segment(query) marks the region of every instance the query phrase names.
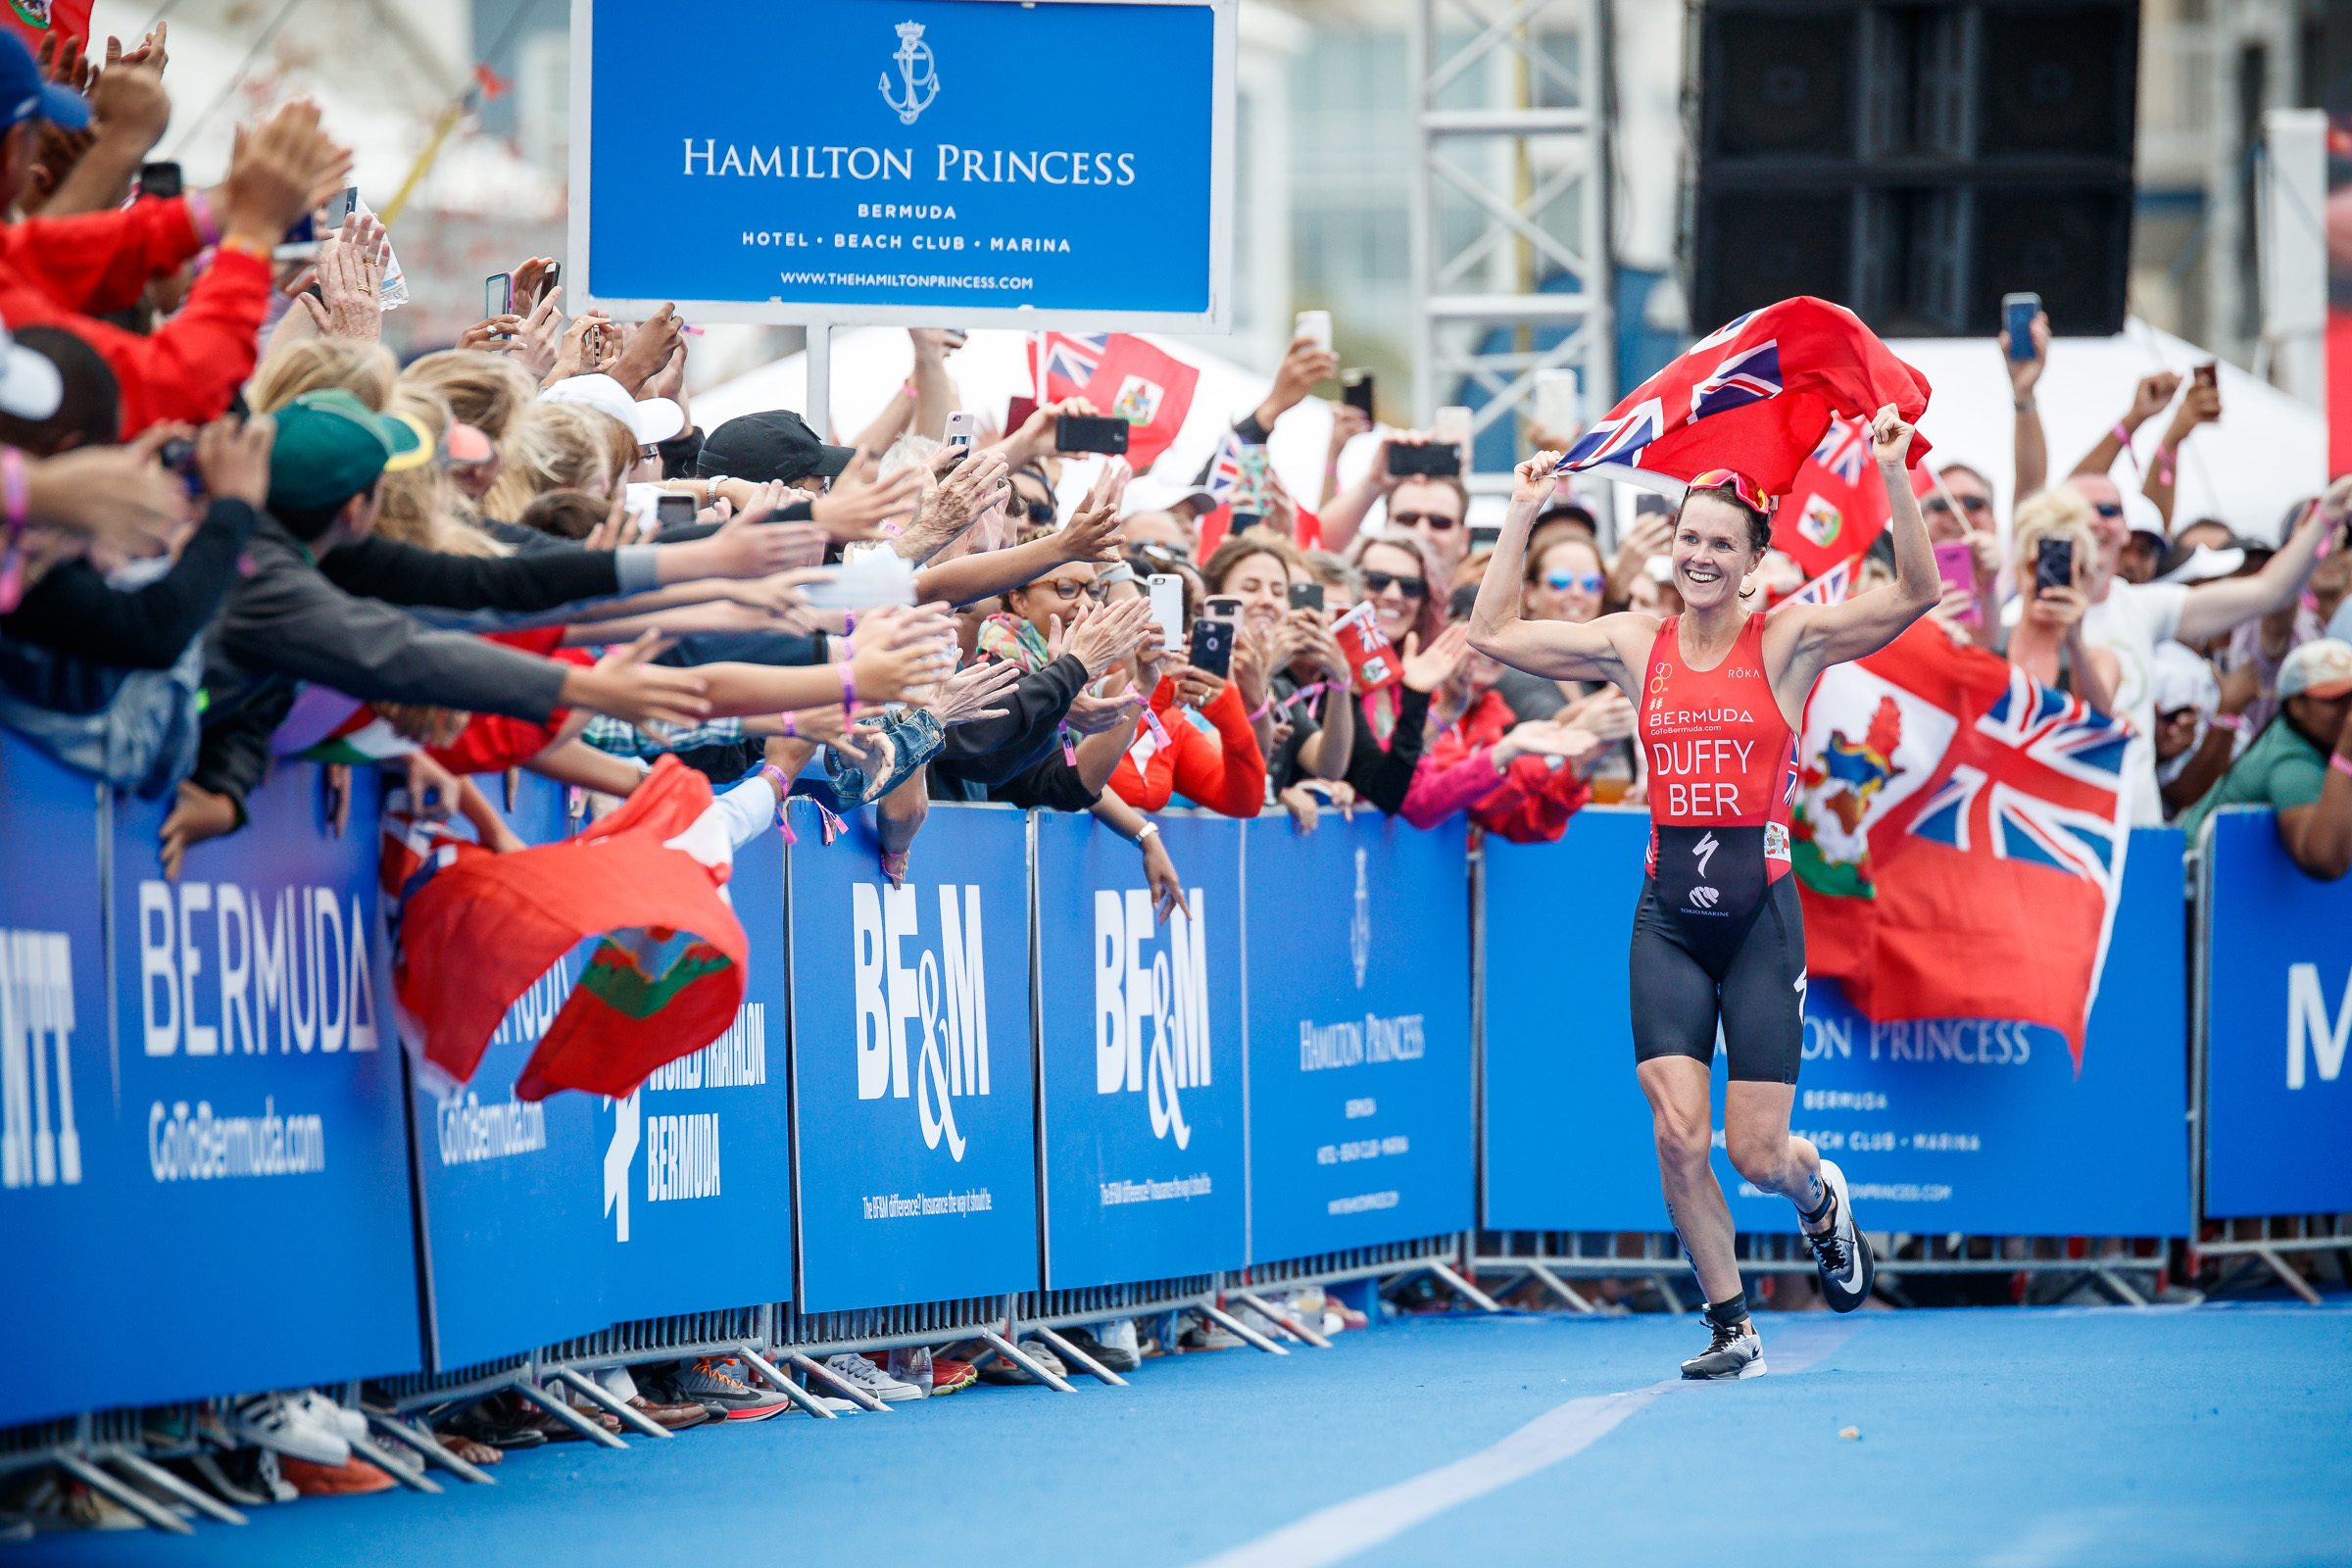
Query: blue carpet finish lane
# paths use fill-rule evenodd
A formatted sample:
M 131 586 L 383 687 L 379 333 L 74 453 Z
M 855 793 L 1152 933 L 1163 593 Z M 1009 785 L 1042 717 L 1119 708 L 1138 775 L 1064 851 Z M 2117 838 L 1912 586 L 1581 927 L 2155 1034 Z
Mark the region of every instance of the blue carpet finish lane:
M 816 1556 L 864 1566 L 1115 1561 L 1123 1568 L 1180 1568 L 1486 1450 L 1568 1400 L 1650 1388 L 1705 1344 L 1697 1319 L 1510 1317 L 1408 1320 L 1279 1359 L 1242 1350 L 1151 1360 L 1123 1391 L 1081 1382 L 1077 1395 L 979 1387 L 945 1399 L 825 1424 L 795 1417 L 608 1450 L 574 1443 L 508 1456 L 496 1488 L 451 1487 L 438 1498 L 402 1492 L 255 1510 L 245 1530 L 201 1523 L 193 1540 L 143 1533 L 57 1536 L 0 1554 L 0 1568 L 16 1563 L 312 1565 L 372 1561 L 761 1564 Z M 1583 1448 L 1346 1559 L 1383 1565 L 1605 1557 L 1612 1549 L 1681 1547 L 1737 1562 L 1803 1548 L 1847 1561 L 2027 1563 L 2352 1563 L 2352 1311 L 2296 1307 L 2180 1311 L 2003 1310 L 1862 1314 L 1842 1341 L 1806 1371 L 1681 1392 L 1649 1401 Z M 1816 1320 L 1760 1315 L 1768 1346 Z

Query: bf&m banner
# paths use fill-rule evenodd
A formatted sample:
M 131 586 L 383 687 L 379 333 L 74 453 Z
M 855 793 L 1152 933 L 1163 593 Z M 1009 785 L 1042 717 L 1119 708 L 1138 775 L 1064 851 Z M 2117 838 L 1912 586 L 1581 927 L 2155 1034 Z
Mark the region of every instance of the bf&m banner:
M 2347 1039 L 2352 1036 L 2352 881 L 2319 882 L 2299 870 L 2278 843 L 2271 811 L 2223 810 L 2212 814 L 2206 850 L 2207 1022 L 2205 1053 L 2205 1148 L 2203 1214 L 2217 1218 L 2352 1210 L 2352 1075 L 2344 1072 Z
M 1235 0 L 1021 4 L 1008 0 L 830 0 L 824 5 L 778 5 L 769 0 L 572 0 L 573 110 L 570 249 L 592 302 L 624 311 L 673 300 L 699 319 L 929 323 L 946 308 L 963 324 L 1049 327 L 1082 312 L 1087 329 L 1228 330 L 1231 315 Z M 787 63 L 786 74 L 743 91 L 691 90 L 648 62 L 674 56 L 679 38 L 710 40 L 724 59 Z M 1151 84 L 1126 110 L 1073 115 L 1065 89 L 1019 84 L 1114 80 L 1128 74 Z
M 12 737 L 0 736 L 0 813 L 11 838 L 7 874 L 0 878 L 0 1229 L 15 1266 L 7 1325 L 24 1353 L 0 1395 L 0 1424 L 88 1409 L 416 1368 L 419 1353 L 396 1047 L 389 1020 L 375 899 L 372 780 L 357 783 L 356 836 L 330 836 L 317 767 L 287 764 L 249 799 L 250 829 L 191 850 L 176 884 L 164 878 L 156 847 L 169 803 L 121 798 L 104 810 L 95 784 Z M 170 1355 L 125 1353 L 153 1337 L 161 1309 L 172 1321 Z M 101 877 L 99 835 L 111 837 L 112 886 Z M 105 952 L 101 909 L 111 901 L 115 953 Z M 299 1283 L 287 1281 L 288 1248 L 300 1253 Z
M 1046 1286 L 1057 1290 L 1238 1268 L 1246 1261 L 1247 1196 L 1241 1003 L 1243 962 L 1239 830 L 1233 822 L 1170 812 L 1157 816 L 1163 845 L 1184 883 L 1188 907 L 1158 923 L 1137 848 L 1089 815 L 1040 811 L 1031 815 L 1035 844 Z
M 1327 813 L 1313 832 L 1300 835 L 1286 817 L 1261 817 L 1243 824 L 1250 1063 L 1251 1259 L 1279 1259 L 1460 1230 L 1473 1223 L 1473 1126 L 1465 826 L 1459 818 L 1426 833 L 1367 809 L 1349 821 Z
M 1835 982 L 1814 980 L 1806 988 L 1803 1056 L 1790 1123 L 1845 1171 L 1858 1211 L 1871 1229 L 1989 1234 L 2180 1234 L 2186 1221 L 2185 975 L 2180 834 L 2144 828 L 2132 836 L 2104 985 L 2091 1012 L 2080 1075 L 2060 1032 L 2009 1018 L 1871 1022 L 1850 1006 Z M 1584 810 L 1556 845 L 1485 847 L 1485 1225 L 1495 1229 L 1665 1230 L 1649 1109 L 1636 1080 L 1625 955 L 1642 881 L 1648 818 L 1639 811 Z M 1791 1206 L 1743 1183 L 1723 1152 L 1724 1059 L 1719 1050 L 1714 1070 L 1715 1166 L 1740 1230 L 1794 1231 Z
M 825 844 L 813 802 L 794 798 L 790 816 L 798 841 L 786 853 L 797 1235 L 800 1309 L 811 1312 L 1035 1290 L 1038 1273 L 1029 981 L 1030 914 L 1026 817 L 1011 807 L 933 805 L 915 847 L 906 884 L 894 887 L 881 873 L 871 807 L 850 814 L 847 831 Z

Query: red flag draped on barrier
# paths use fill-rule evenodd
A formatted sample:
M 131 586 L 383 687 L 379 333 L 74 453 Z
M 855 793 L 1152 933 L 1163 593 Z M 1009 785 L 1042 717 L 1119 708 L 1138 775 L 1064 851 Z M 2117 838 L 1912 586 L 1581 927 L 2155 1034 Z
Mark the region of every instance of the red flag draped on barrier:
M 666 755 L 622 807 L 573 839 L 499 857 L 439 827 L 387 814 L 383 875 L 387 895 L 401 899 L 394 976 L 402 1032 L 432 1069 L 459 1084 L 470 1078 L 502 1018 L 531 985 L 583 941 L 596 937 L 597 948 L 514 1086 L 518 1099 L 537 1100 L 565 1087 L 624 1098 L 658 1066 L 701 1049 L 725 1031 L 741 1002 L 749 944 L 738 919 L 717 894 L 728 868 L 697 858 L 677 842 L 713 804 L 708 780 Z
M 2129 725 L 2038 684 L 1988 651 L 1955 644 L 1938 623 L 1922 620 L 1878 655 L 1827 670 L 1807 701 L 1793 828 L 1811 973 L 1839 978 L 1855 1006 L 1873 1020 L 1938 1018 L 2023 1019 L 2064 1032 L 2079 1071 L 2083 1034 L 2123 876 L 2130 821 L 2121 767 Z
M 1835 415 L 1865 420 L 1889 402 L 1914 424 L 1926 410 L 1931 390 L 1924 376 L 1895 357 L 1849 310 L 1813 297 L 1796 297 L 1740 317 L 1697 342 L 1631 394 L 1581 438 L 1561 462 L 1563 471 L 1618 466 L 1685 480 L 1713 467 L 1732 467 L 1755 481 L 1768 496 L 1788 495 L 1805 461 L 1820 448 Z M 1915 435 L 1910 456 L 1915 463 L 1926 457 L 1928 442 Z

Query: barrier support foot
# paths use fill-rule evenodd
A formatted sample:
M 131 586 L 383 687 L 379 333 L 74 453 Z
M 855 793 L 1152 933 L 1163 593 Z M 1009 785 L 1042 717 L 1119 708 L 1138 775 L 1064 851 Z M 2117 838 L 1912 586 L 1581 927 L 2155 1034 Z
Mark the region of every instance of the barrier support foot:
M 1540 1263 L 1529 1260 L 1526 1265 L 1534 1277 L 1554 1295 L 1560 1298 L 1573 1309 L 1586 1314 L 1593 1314 L 1597 1310 L 1562 1278 Z
M 419 1433 L 404 1421 L 369 1409 L 366 1412 L 371 1426 L 381 1435 L 407 1445 L 419 1453 L 426 1463 L 446 1469 L 471 1484 L 491 1486 L 497 1482 L 485 1471 L 448 1449 L 434 1436 Z
M 590 1377 L 571 1367 L 557 1368 L 554 1375 L 627 1425 L 648 1437 L 666 1440 L 675 1436 L 639 1410 L 612 1394 Z
M 760 1374 L 799 1408 L 809 1415 L 829 1419 L 839 1419 L 838 1413 L 826 1407 L 820 1399 L 791 1380 L 787 1374 L 747 1344 L 738 1347 L 739 1352 L 748 1364 Z
M 1675 1315 L 1683 1315 L 1689 1310 L 1680 1300 L 1679 1296 L 1670 1277 L 1664 1274 L 1653 1274 L 1649 1277 L 1659 1290 L 1669 1312 Z
M 854 1403 L 872 1413 L 890 1413 L 890 1407 L 870 1393 L 803 1352 L 796 1350 L 789 1352 L 789 1362 L 798 1367 L 808 1376 L 820 1379 Z
M 140 1455 L 124 1450 L 109 1455 L 110 1462 L 151 1486 L 180 1499 L 200 1512 L 221 1523 L 240 1526 L 248 1523 L 247 1516 L 224 1501 L 183 1480 L 178 1476 L 152 1463 Z
M 1077 1366 L 1100 1381 L 1111 1386 L 1128 1387 L 1126 1380 L 1078 1348 L 1053 1330 L 1040 1327 L 1032 1331 L 1040 1338 L 1046 1341 L 1067 1364 Z
M 1502 1310 L 1498 1304 L 1465 1277 L 1442 1261 L 1432 1260 L 1428 1262 L 1428 1268 L 1450 1288 L 1486 1312 L 1498 1312 Z
M 978 1335 L 1002 1357 L 1024 1369 L 1044 1384 L 1057 1392 L 1074 1393 L 1074 1388 L 1061 1377 L 1048 1370 L 1003 1335 L 994 1330 L 983 1328 Z
M 2146 1307 L 2149 1301 L 2134 1290 L 2111 1268 L 2100 1268 L 2095 1271 L 2095 1277 L 2126 1305 L 2133 1307 Z
M 600 1423 L 588 1420 L 572 1409 L 566 1400 L 533 1383 L 526 1377 L 518 1376 L 512 1386 L 516 1394 L 538 1404 L 550 1414 L 572 1427 L 582 1436 L 612 1448 L 626 1449 L 629 1446 L 615 1435 L 606 1431 Z
M 1210 1319 L 1261 1350 L 1278 1355 L 1289 1355 L 1288 1349 L 1215 1305 L 1203 1302 L 1197 1308 Z
M 194 1535 L 193 1527 L 169 1509 L 88 1460 L 76 1454 L 60 1452 L 54 1455 L 55 1463 L 68 1474 L 136 1514 L 153 1527 L 181 1535 Z
M 2315 1307 L 2323 1304 L 2321 1296 L 2299 1272 L 2293 1269 L 2276 1250 L 2269 1248 L 2254 1249 L 2253 1254 L 2270 1267 L 2277 1277 L 2307 1303 Z
M 393 1459 L 391 1445 L 365 1438 L 352 1445 L 355 1456 L 372 1463 L 401 1485 L 416 1492 L 438 1494 L 445 1489 L 423 1473 L 424 1465 L 421 1460 L 413 1472 Z
M 1318 1348 L 1332 1348 L 1332 1342 L 1322 1334 L 1308 1327 L 1295 1314 L 1279 1310 L 1251 1292 L 1232 1292 L 1233 1298 L 1255 1310 L 1303 1342 Z

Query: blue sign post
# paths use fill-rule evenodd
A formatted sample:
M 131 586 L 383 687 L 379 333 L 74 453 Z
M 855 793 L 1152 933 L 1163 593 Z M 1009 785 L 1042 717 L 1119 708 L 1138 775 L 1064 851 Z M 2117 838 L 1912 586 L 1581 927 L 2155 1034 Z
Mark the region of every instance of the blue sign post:
M 1286 817 L 1262 817 L 1245 824 L 1251 1170 L 1251 1259 L 1279 1259 L 1465 1229 L 1473 1222 L 1474 1167 L 1465 826 L 1460 819 L 1426 833 L 1369 810 L 1350 821 L 1327 815 L 1313 833 L 1300 835 Z
M 2134 831 L 2102 987 L 2089 1020 L 2080 1071 L 2059 1032 L 2010 1019 L 1872 1022 L 1851 1008 L 1835 980 L 1810 982 L 1792 1128 L 1839 1163 L 1870 1228 L 1928 1233 L 2180 1235 L 2186 1221 L 2185 977 L 2180 834 L 2160 828 Z M 1485 1225 L 1494 1229 L 1665 1230 L 1648 1107 L 1635 1077 L 1625 951 L 1640 886 L 1647 820 L 1643 813 L 1585 810 L 1557 845 L 1486 847 Z M 1743 1184 L 1718 1146 L 1714 1162 L 1739 1230 L 1793 1231 L 1790 1205 Z M 1726 1074 L 1718 1052 L 1712 1102 L 1720 1129 Z
M 1239 1268 L 1247 1259 L 1245 1074 L 1242 1060 L 1240 832 L 1232 822 L 1166 812 L 1158 817 L 1162 841 L 1185 885 L 1189 908 L 1157 924 L 1136 849 L 1088 814 L 1034 813 L 1037 872 L 1039 1025 L 1047 1287 L 1055 1290 Z
M 249 799 L 246 830 L 190 850 L 176 883 L 164 877 L 156 847 L 169 803 L 120 800 L 111 812 L 112 887 L 100 879 L 97 795 L 93 784 L 11 738 L 0 741 L 0 810 L 12 842 L 0 898 L 0 1224 L 20 1264 L 7 1317 L 13 1342 L 30 1347 L 0 1393 L 0 1424 L 84 1409 L 413 1369 L 418 1364 L 416 1300 L 399 1076 L 376 916 L 372 780 L 359 780 L 350 834 L 329 836 L 316 767 L 287 764 Z M 172 1322 L 169 1356 L 123 1353 L 155 1333 L 159 1312 Z M 113 955 L 100 939 L 100 908 L 112 902 Z M 289 1245 L 302 1255 L 297 1281 L 284 1272 Z
M 1029 986 L 1030 887 L 1025 817 L 1010 807 L 934 805 L 912 854 L 912 869 L 902 887 L 881 877 L 871 808 L 858 810 L 833 844 L 823 843 L 814 803 L 796 797 L 790 818 L 799 839 L 786 856 L 797 1239 L 802 1311 L 825 1311 L 1034 1290 L 1039 1282 Z
M 2211 815 L 2205 851 L 2205 1137 L 2203 1213 L 2210 1217 L 2266 1216 L 2352 1210 L 2352 1075 L 2343 1071 L 2352 1009 L 2352 882 L 2321 882 L 2300 871 L 2279 845 L 2272 812 L 2230 809 Z
M 1087 330 L 1226 331 L 1231 326 L 1235 0 L 1089 3 L 1085 0 L 830 0 L 824 5 L 777 5 L 768 0 L 572 0 L 571 250 L 583 303 L 640 315 L 666 300 L 702 320 L 935 324 L 946 310 L 957 324 L 1041 327 L 1082 312 Z M 765 60 L 776 69 L 742 91 L 685 90 L 672 62 L 684 37 L 729 60 Z M 1018 84 L 1133 76 L 1151 81 L 1148 101 L 1091 116 Z

